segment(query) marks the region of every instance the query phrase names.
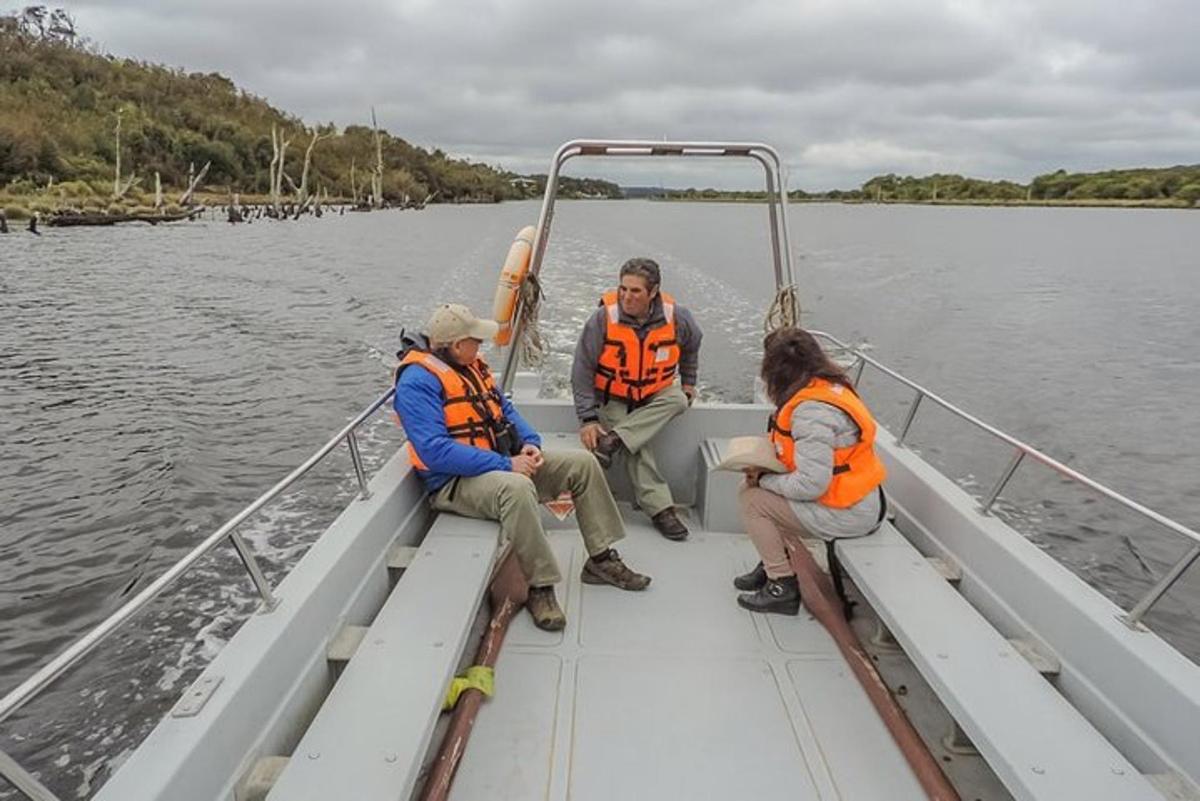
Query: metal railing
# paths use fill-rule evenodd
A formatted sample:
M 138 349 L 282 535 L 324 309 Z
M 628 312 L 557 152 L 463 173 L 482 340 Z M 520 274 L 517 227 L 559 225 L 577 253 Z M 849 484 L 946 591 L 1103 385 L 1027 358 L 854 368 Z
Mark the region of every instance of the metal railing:
M 917 393 L 906 411 L 904 420 L 896 437 L 897 444 L 903 446 L 923 400 L 928 400 L 1014 448 L 1013 456 L 999 478 L 984 497 L 979 508 L 980 513 L 987 515 L 1026 457 L 1042 464 L 1059 474 L 1108 498 L 1192 542 L 1192 546 L 1121 619 L 1131 628 L 1138 629 L 1143 617 L 1200 556 L 1200 533 L 1120 494 L 1114 490 L 1063 464 L 1035 448 L 981 420 L 869 356 L 861 350 L 842 342 L 828 333 L 812 330 L 811 333 L 854 355 L 856 361 L 852 367 L 856 384 L 868 364 Z
M 277 607 L 278 601 L 250 549 L 237 531 L 244 522 L 286 490 L 345 442 L 350 454 L 359 490 L 358 498 L 364 500 L 371 497 L 356 434 L 356 429 L 392 398 L 394 388 L 385 392 L 298 467 L 211 534 L 137 595 L 0 700 L 0 723 L 11 716 L 72 667 L 187 572 L 201 559 L 226 539 L 232 544 L 261 599 L 260 613 L 268 613 Z M 56 796 L 4 752 L 0 750 L 0 776 L 33 801 L 59 801 Z

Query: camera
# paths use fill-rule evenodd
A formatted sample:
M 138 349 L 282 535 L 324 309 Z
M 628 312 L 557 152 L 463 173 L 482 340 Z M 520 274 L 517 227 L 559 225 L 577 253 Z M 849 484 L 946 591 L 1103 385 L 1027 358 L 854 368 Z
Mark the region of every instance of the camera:
M 515 425 L 505 420 L 498 428 L 495 435 L 496 448 L 497 452 L 513 456 L 519 455 L 523 446 L 521 437 Z

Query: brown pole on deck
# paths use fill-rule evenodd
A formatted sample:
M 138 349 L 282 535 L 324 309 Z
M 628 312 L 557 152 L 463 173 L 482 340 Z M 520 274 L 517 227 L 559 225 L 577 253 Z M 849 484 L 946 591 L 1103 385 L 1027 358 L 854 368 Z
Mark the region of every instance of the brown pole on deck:
M 802 588 L 804 605 L 829 632 L 914 773 L 930 801 L 961 801 L 959 796 L 903 711 L 896 703 L 873 663 L 845 618 L 842 605 L 827 574 L 820 570 L 808 549 L 801 546 L 790 549 L 790 560 Z
M 514 552 L 510 550 L 497 569 L 490 586 L 489 595 L 492 615 L 477 652 L 474 665 L 494 667 L 509 624 L 526 602 L 528 593 L 527 581 L 517 562 Z M 452 781 L 463 756 L 476 716 L 484 697 L 480 690 L 468 687 L 459 697 L 449 726 L 420 797 L 420 801 L 444 801 L 448 796 Z

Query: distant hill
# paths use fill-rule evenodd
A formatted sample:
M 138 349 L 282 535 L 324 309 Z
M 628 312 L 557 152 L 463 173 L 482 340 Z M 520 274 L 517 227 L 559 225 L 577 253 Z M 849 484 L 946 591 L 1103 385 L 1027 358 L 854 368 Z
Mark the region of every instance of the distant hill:
M 590 178 L 575 178 L 560 175 L 558 181 L 558 197 L 576 199 L 619 199 L 623 197 L 622 188 L 616 184 L 605 180 Z M 539 197 L 544 193 L 547 178 L 547 174 L 537 174 L 515 180 L 533 194 Z
M 153 187 L 156 170 L 166 186 L 185 186 L 190 166 L 212 162 L 205 184 L 246 193 L 269 192 L 268 169 L 272 158 L 271 127 L 275 124 L 291 142 L 284 159 L 288 176 L 299 182 L 305 151 L 313 132 L 303 121 L 236 87 L 230 80 L 216 73 L 202 74 L 101 54 L 76 32 L 72 21 L 64 12 L 35 7 L 0 17 L 0 184 L 12 195 L 54 183 L 74 182 L 79 193 L 111 191 L 116 157 L 115 124 L 120 111 L 122 175 L 138 174 L 142 191 Z M 384 170 L 383 196 L 392 200 L 435 194 L 437 201 L 489 201 L 528 196 L 528 192 L 512 182 L 514 176 L 487 165 L 450 158 L 440 150 L 427 150 L 385 133 L 382 139 Z M 373 134 L 369 126 L 351 126 L 337 133 L 331 125 L 320 130 L 338 135 L 319 142 L 313 150 L 311 188 L 350 198 L 352 172 L 359 188 L 369 184 L 369 171 L 376 161 Z
M 623 186 L 621 189 L 624 197 L 632 199 L 659 198 L 669 197 L 673 193 L 690 190 L 678 190 L 661 187 L 635 186 Z

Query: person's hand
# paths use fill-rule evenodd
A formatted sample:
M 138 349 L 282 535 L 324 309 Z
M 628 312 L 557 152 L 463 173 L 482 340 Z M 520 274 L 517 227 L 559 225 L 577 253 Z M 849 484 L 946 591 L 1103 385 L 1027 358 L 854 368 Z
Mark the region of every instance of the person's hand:
M 697 394 L 696 386 L 692 385 L 686 385 L 686 384 L 681 387 L 688 400 L 688 405 L 691 406 L 695 399 Z
M 597 422 L 590 422 L 584 424 L 580 429 L 579 434 L 581 443 L 590 451 L 595 450 L 602 435 L 606 433 L 604 428 Z
M 536 457 L 524 453 L 511 457 L 511 471 L 531 478 L 535 475 L 541 463 L 541 458 L 540 454 Z
M 537 467 L 539 468 L 544 462 L 544 457 L 539 447 L 531 444 L 526 444 L 522 446 L 521 455 L 532 457 L 535 461 Z
M 744 471 L 746 485 L 750 487 L 759 487 L 759 481 L 764 471 L 757 469 L 748 469 Z

